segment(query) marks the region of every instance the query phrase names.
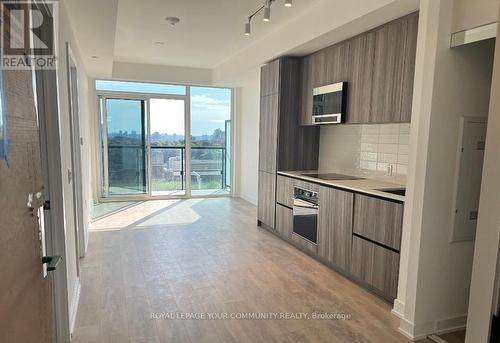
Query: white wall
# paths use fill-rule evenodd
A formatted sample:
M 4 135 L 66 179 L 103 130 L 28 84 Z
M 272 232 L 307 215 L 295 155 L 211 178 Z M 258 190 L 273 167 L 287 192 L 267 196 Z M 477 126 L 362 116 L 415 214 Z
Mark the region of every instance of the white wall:
M 455 3 L 453 11 L 453 15 L 452 32 L 463 31 L 461 30 L 469 29 L 497 21 L 497 16 L 499 5 L 499 0 L 455 0 Z
M 84 230 L 88 231 L 89 217 L 89 207 L 91 203 L 90 166 L 85 162 L 90 160 L 90 152 L 89 123 L 90 117 L 89 112 L 88 81 L 75 38 L 74 37 L 66 8 L 65 2 L 60 2 L 59 24 L 57 41 L 58 61 L 59 120 L 60 130 L 62 164 L 64 207 L 66 242 L 66 265 L 67 271 L 70 324 L 74 325 L 75 316 L 78 304 L 79 281 L 76 264 L 78 259 L 75 244 L 76 237 L 75 233 L 74 218 L 73 184 L 68 182 L 67 174 L 72 168 L 72 160 L 70 140 L 70 114 L 68 90 L 68 82 L 66 52 L 66 42 L 69 42 L 77 64 L 78 75 L 80 117 L 80 126 L 81 134 L 84 139 L 84 144 L 81 148 L 82 152 L 82 164 L 84 216 Z
M 130 80 L 147 81 L 184 84 L 203 85 L 208 85 L 212 84 L 212 71 L 209 69 L 182 67 L 170 66 L 150 65 L 134 63 L 120 62 L 114 62 L 113 67 L 112 78 L 120 80 Z
M 469 306 L 469 319 L 467 325 L 466 343 L 483 343 L 488 342 L 492 309 L 496 312 L 498 304 L 493 304 L 493 299 L 495 276 L 498 272 L 497 257 L 499 249 L 500 229 L 500 213 L 499 209 L 500 199 L 500 155 L 497 150 L 500 145 L 500 98 L 496 95 L 500 94 L 500 43 L 496 48 L 491 95 L 492 93 L 489 112 L 489 119 L 483 173 L 478 223 L 477 228 Z M 500 37 L 500 28 L 496 37 Z
M 260 100 L 260 68 L 255 68 L 240 77 L 239 80 L 234 82 L 235 90 L 235 114 L 236 128 L 235 135 L 236 139 L 235 154 L 235 196 L 239 196 L 253 204 L 257 204 L 258 182 L 259 126 Z
M 412 124 L 410 136 L 410 155 L 402 246 L 400 281 L 395 309 L 402 317 L 400 329 L 410 338 L 424 338 L 427 334 L 465 326 L 472 262 L 473 242 L 448 243 L 451 228 L 455 170 L 457 156 L 460 116 L 487 116 L 490 90 L 493 51 L 491 42 L 485 42 L 453 49 L 449 48 L 452 26 L 453 0 L 422 0 L 421 5 Z

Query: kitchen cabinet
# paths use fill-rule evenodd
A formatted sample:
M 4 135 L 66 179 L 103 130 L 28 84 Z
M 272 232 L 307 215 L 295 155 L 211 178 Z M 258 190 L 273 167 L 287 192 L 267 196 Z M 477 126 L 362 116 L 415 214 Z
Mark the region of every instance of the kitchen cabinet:
M 261 95 L 259 133 L 259 173 L 258 206 L 259 222 L 274 229 L 274 218 L 276 198 L 276 179 L 278 170 L 313 170 L 318 168 L 319 138 L 319 127 L 299 127 L 300 86 L 301 77 L 300 70 L 301 63 L 299 58 L 284 57 L 266 64 L 261 70 Z M 274 178 L 271 183 L 271 174 Z M 272 184 L 272 188 L 266 188 Z
M 357 194 L 356 193 L 354 205 L 354 217 L 353 232 L 359 235 L 383 245 L 399 251 L 401 242 L 402 226 L 404 205 L 400 203 Z
M 260 124 L 259 156 L 259 170 L 274 174 L 277 170 L 277 137 L 278 131 L 277 127 L 278 115 L 278 97 L 277 93 L 272 95 L 264 96 L 261 99 Z
M 293 205 L 294 180 L 295 179 L 286 176 L 278 175 L 277 180 L 277 184 L 276 199 L 277 203 L 287 206 L 291 208 Z
M 413 13 L 404 19 L 406 35 L 403 75 L 403 90 L 402 99 L 401 122 L 410 122 L 411 120 L 413 95 L 413 88 L 415 69 L 416 51 L 417 45 L 418 23 L 419 16 L 418 13 Z
M 348 81 L 347 123 L 385 123 L 410 122 L 412 104 L 418 22 L 418 13 L 414 13 L 407 16 L 400 18 L 352 38 L 316 52 L 302 58 L 301 69 L 302 76 L 299 125 L 312 125 L 313 88 L 341 81 Z
M 259 171 L 258 190 L 258 220 L 260 224 L 264 224 L 270 228 L 274 229 L 275 225 L 275 198 L 276 178 L 276 174 Z
M 280 69 L 280 60 L 276 60 L 264 65 L 261 69 L 261 96 L 266 96 L 278 93 L 279 89 Z
M 349 192 L 321 186 L 319 189 L 319 200 L 318 235 L 318 255 L 330 263 L 343 270 L 349 271 L 351 252 L 353 207 L 354 194 Z
M 287 239 L 291 239 L 293 228 L 293 212 L 290 208 L 277 204 L 276 207 L 276 229 L 279 234 L 283 237 Z
M 313 64 L 312 69 L 313 87 L 319 87 L 333 83 L 345 81 L 348 77 L 349 65 L 349 54 L 350 40 L 345 41 L 321 50 L 313 54 L 312 60 Z
M 312 54 L 303 58 L 302 59 L 300 72 L 302 77 L 300 85 L 301 86 L 300 97 L 300 105 L 299 120 L 299 124 L 305 126 L 312 125 L 313 96 L 313 92 L 314 84 L 313 86 L 312 65 L 313 67 Z
M 375 52 L 376 36 L 374 32 L 370 32 L 356 37 L 351 40 L 349 59 L 350 63 L 348 93 L 347 115 L 346 122 L 351 124 L 360 123 L 366 123 L 370 122 L 372 88 Z
M 372 86 L 370 122 L 375 123 L 382 123 L 399 122 L 401 119 L 403 87 L 404 51 L 406 40 L 404 20 L 396 20 L 375 30 L 375 38 L 376 42 L 375 46 L 374 65 Z
M 393 301 L 397 296 L 399 265 L 399 255 L 398 253 L 375 244 L 357 236 L 353 236 L 351 264 L 350 273 L 356 278 L 370 287 L 374 289 L 385 298 Z

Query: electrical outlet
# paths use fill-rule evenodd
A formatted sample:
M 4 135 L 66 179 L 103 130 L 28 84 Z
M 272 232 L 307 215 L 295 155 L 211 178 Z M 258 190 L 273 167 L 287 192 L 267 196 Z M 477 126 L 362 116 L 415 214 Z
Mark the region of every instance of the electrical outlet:
M 386 168 L 386 176 L 392 176 L 393 174 L 393 166 L 392 164 L 388 164 Z

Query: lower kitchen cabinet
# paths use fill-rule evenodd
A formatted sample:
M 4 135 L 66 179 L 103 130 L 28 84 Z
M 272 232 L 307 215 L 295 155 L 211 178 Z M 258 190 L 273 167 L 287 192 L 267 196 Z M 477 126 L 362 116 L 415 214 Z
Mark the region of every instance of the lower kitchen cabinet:
M 399 251 L 401 242 L 404 206 L 402 203 L 356 194 L 355 199 L 353 232 L 374 241 Z
M 350 273 L 356 278 L 367 284 L 377 290 L 382 296 L 393 301 L 397 296 L 399 265 L 399 253 L 385 248 L 362 238 L 353 235 Z
M 275 227 L 275 210 L 276 202 L 276 174 L 272 173 L 268 173 L 263 171 L 259 171 L 258 198 L 258 221 L 267 226 L 274 229 Z
M 276 207 L 276 229 L 282 237 L 290 239 L 292 234 L 293 228 L 293 212 L 290 208 L 277 204 Z
M 323 186 L 319 188 L 319 201 L 320 205 L 318 223 L 318 255 L 339 268 L 348 272 L 349 269 L 351 254 L 353 208 L 354 194 L 349 192 Z
M 278 175 L 277 180 L 276 201 L 281 204 L 289 207 L 293 207 L 294 179 L 286 176 Z

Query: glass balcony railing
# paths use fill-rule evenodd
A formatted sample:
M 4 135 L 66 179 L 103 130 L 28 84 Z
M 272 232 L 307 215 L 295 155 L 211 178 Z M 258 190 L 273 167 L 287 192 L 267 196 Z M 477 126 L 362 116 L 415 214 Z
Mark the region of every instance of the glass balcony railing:
M 142 147 L 108 145 L 108 175 L 110 195 L 117 194 L 131 194 L 146 193 L 145 182 L 146 172 L 144 158 L 145 151 Z M 153 195 L 170 194 L 185 191 L 186 185 L 185 175 L 186 165 L 186 148 L 181 146 L 151 146 L 150 152 L 151 166 L 151 191 Z M 229 188 L 226 180 L 229 180 L 226 151 L 226 147 L 191 147 L 191 188 L 194 192 L 210 190 L 225 190 Z

